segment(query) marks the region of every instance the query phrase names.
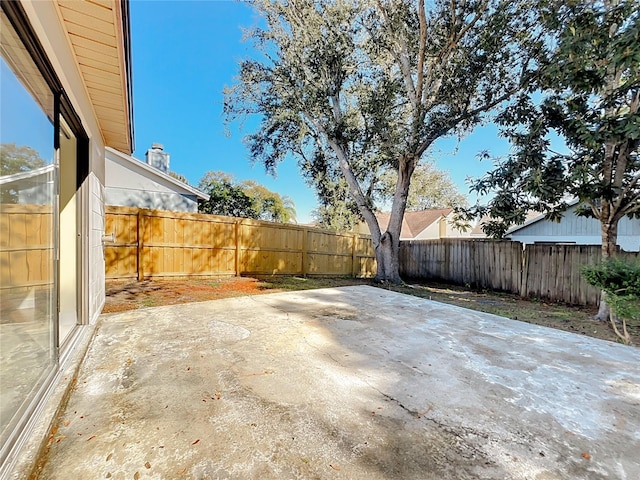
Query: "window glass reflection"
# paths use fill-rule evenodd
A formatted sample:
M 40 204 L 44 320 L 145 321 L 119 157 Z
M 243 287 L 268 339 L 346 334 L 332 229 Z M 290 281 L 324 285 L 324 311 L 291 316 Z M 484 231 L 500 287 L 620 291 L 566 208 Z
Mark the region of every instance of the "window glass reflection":
M 53 95 L 3 12 L 1 26 L 0 101 L 0 445 L 4 444 L 20 423 L 28 405 L 55 365 L 56 288 L 54 262 L 55 256 L 55 206 L 57 187 L 53 142 Z

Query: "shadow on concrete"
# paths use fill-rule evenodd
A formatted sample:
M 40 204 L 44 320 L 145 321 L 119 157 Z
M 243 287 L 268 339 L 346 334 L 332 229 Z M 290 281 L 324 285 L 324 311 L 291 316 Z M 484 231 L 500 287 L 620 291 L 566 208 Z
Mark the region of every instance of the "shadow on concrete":
M 40 472 L 40 478 L 198 478 L 506 479 L 637 478 L 640 474 L 636 453 L 639 449 L 640 353 L 635 349 L 366 286 L 300 291 L 156 308 L 103 316 L 69 404 L 62 414 Z

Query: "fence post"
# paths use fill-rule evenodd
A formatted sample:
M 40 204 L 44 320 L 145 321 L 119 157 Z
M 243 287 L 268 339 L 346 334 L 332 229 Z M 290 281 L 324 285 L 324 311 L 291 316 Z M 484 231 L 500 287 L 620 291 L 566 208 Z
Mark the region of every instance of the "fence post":
M 308 255 L 307 251 L 308 233 L 308 228 L 304 227 L 302 231 L 302 263 L 301 274 L 304 278 L 307 274 L 307 269 Z
M 352 277 L 356 279 L 357 273 L 357 242 L 358 244 L 359 235 L 357 234 L 353 234 L 352 237 Z
M 139 208 L 137 215 L 137 259 L 138 281 L 144 280 L 144 257 L 143 253 L 144 245 L 145 218 L 143 210 Z
M 237 220 L 235 223 L 235 275 L 240 277 L 241 273 L 241 220 Z

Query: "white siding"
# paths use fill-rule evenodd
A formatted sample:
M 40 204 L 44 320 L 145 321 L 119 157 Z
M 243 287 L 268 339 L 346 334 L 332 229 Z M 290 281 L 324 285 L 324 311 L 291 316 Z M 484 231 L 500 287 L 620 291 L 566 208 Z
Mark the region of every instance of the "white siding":
M 567 211 L 559 223 L 543 219 L 521 228 L 507 236 L 513 240 L 528 244 L 538 242 L 569 242 L 584 245 L 596 245 L 601 244 L 601 235 L 600 222 L 592 218 L 575 216 L 575 205 Z M 630 219 L 625 217 L 618 223 L 618 244 L 624 251 L 640 251 L 640 219 Z
M 90 233 L 89 258 L 89 319 L 90 323 L 94 323 L 100 313 L 105 302 L 105 266 L 104 249 L 102 240 L 105 230 L 104 187 L 92 172 L 89 177 L 90 193 L 89 210 Z

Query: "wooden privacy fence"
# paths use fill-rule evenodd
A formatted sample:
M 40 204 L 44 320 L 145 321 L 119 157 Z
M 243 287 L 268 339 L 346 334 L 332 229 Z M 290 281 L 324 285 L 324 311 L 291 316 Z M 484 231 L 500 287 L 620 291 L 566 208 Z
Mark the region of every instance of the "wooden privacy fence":
M 439 280 L 452 283 L 515 293 L 525 297 L 535 297 L 577 305 L 597 305 L 599 301 L 599 290 L 587 284 L 580 274 L 581 266 L 598 263 L 601 258 L 601 247 L 597 245 L 550 245 L 540 244 L 526 245 L 512 241 L 455 239 L 403 241 L 400 247 L 400 274 L 408 278 Z M 623 252 L 619 255 L 632 261 L 638 257 L 637 253 Z
M 285 274 L 306 275 L 345 275 L 366 277 L 375 275 L 375 256 L 369 236 L 335 233 L 309 227 L 203 214 L 172 212 L 107 206 L 105 233 L 114 237 L 114 241 L 105 243 L 106 275 L 108 279 L 209 276 L 254 274 L 259 275 Z
M 13 289 L 27 287 L 51 286 L 53 282 L 53 213 L 50 206 L 42 205 L 18 204 L 0 204 L 0 289 Z

